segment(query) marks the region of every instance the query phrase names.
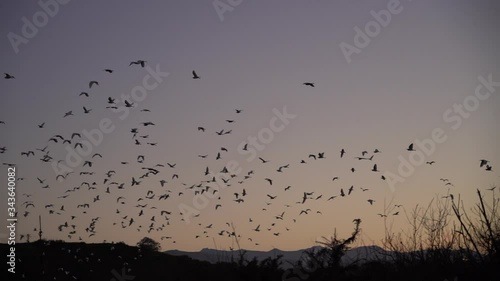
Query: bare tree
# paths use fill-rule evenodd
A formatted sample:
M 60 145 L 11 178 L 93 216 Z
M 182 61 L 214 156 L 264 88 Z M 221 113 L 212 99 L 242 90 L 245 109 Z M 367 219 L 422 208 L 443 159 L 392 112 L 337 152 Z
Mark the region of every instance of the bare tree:
M 467 213 L 460 198 L 452 204 L 453 211 L 459 223 L 459 225 L 455 231 L 459 234 L 460 240 L 459 242 L 460 248 L 465 250 L 469 259 L 473 260 L 477 259 L 481 262 L 490 261 L 499 261 L 500 245 L 500 217 L 498 211 L 498 200 L 493 192 L 492 202 L 491 206 L 485 204 L 483 196 L 479 190 L 477 190 L 479 201 L 471 211 L 472 217 Z

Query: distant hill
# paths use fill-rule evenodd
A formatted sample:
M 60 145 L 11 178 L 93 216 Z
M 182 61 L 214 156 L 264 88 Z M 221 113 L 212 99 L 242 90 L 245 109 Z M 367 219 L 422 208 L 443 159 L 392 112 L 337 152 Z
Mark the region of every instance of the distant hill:
M 200 251 L 193 252 L 174 250 L 170 250 L 163 252 L 170 255 L 177 256 L 186 256 L 196 260 L 210 262 L 210 263 L 223 262 L 231 262 L 231 259 L 238 260 L 241 251 L 236 250 L 230 251 L 205 248 Z M 292 251 L 285 251 L 278 249 L 273 249 L 269 251 L 264 251 L 242 250 L 245 254 L 245 259 L 250 260 L 256 258 L 259 262 L 267 258 L 275 258 L 282 255 L 283 268 L 291 267 L 291 264 L 295 264 L 302 256 L 304 252 L 319 248 L 318 246 L 309 248 Z M 391 254 L 378 246 L 364 246 L 350 249 L 343 258 L 341 262 L 346 264 L 357 260 L 362 262 L 365 261 L 370 261 L 385 257 Z

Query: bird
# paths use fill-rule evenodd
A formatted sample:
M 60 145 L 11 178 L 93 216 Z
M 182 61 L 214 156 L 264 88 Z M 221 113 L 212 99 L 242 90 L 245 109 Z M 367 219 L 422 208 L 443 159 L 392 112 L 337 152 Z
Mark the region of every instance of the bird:
M 377 168 L 377 164 L 374 164 L 373 168 L 372 169 L 373 172 L 379 172 Z
M 34 152 L 32 151 L 28 151 L 26 152 L 21 152 L 21 156 L 26 155 L 24 156 L 30 157 L 28 156 L 32 155 L 34 156 Z
M 125 107 L 130 108 L 134 106 L 134 103 L 130 103 L 129 101 L 125 100 L 124 103 L 125 103 Z
M 134 65 L 139 65 L 144 68 L 145 67 L 145 63 L 148 61 L 142 60 L 136 60 L 138 61 L 134 61 L 130 62 L 129 66 Z
M 311 87 L 315 87 L 315 83 L 309 82 L 304 82 L 303 85 Z
M 192 71 L 192 75 L 193 77 L 191 78 L 196 79 L 200 79 L 200 78 L 196 72 L 195 70 Z
M 435 163 L 435 161 L 427 161 L 426 164 L 431 165 Z
M 145 159 L 146 158 L 142 155 L 138 155 L 137 158 L 137 162 L 139 163 L 143 163 Z
M 89 88 L 92 88 L 93 85 L 99 85 L 99 83 L 97 81 L 93 80 L 94 81 L 90 81 L 89 84 Z
M 307 210 L 301 210 L 301 213 L 300 211 L 299 215 L 304 214 L 306 214 L 307 215 L 309 211 L 312 211 L 309 209 L 305 209 Z
M 12 75 L 7 73 L 4 73 L 4 78 L 7 79 L 14 79 L 16 78 Z
M 40 124 L 37 126 L 40 128 L 44 128 L 45 122 L 44 122 Z
M 149 126 L 154 126 L 155 124 L 154 123 L 149 121 L 150 122 L 145 122 L 141 123 L 142 125 L 146 127 Z
M 490 162 L 488 160 L 482 159 L 480 161 L 480 167 L 482 167 L 488 164 Z
M 141 183 L 140 181 L 136 181 L 134 177 L 132 177 L 132 182 L 131 186 L 138 185 Z
M 415 151 L 413 147 L 413 143 L 412 143 L 408 146 L 407 151 Z
M 262 159 L 264 158 L 259 157 L 259 161 L 260 160 L 263 162 L 261 163 L 266 163 L 270 161 L 266 160 Z
M 376 201 L 372 199 L 368 199 L 367 201 L 371 204 L 369 205 L 374 205 L 372 204 Z
M 69 111 L 65 113 L 63 117 L 63 118 L 68 116 L 72 116 L 73 115 L 72 111 Z
M 304 192 L 303 195 L 301 204 L 304 204 L 305 203 L 307 199 L 310 199 L 306 196 L 313 194 L 311 193 Z
M 342 158 L 346 152 L 345 151 L 343 148 L 340 152 L 340 158 Z
M 113 70 L 111 69 L 104 69 L 104 71 L 111 74 L 112 72 L 113 74 Z

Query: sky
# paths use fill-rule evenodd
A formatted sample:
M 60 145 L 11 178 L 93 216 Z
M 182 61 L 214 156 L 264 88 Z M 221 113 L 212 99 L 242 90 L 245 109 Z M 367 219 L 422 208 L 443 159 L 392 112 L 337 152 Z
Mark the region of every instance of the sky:
M 13 75 L 16 79 L 1 79 L 0 128 L 0 162 L 16 164 L 16 186 L 17 234 L 37 238 L 38 216 L 42 215 L 44 238 L 86 242 L 119 241 L 134 244 L 146 235 L 161 242 L 162 249 L 198 250 L 202 248 L 236 248 L 235 239 L 227 233 L 236 231 L 242 248 L 264 250 L 275 248 L 290 250 L 313 246 L 322 236 L 351 234 L 354 219 L 361 218 L 363 244 L 380 244 L 384 234 L 384 220 L 376 214 L 386 214 L 395 231 L 409 227 L 404 213 L 452 193 L 472 208 L 479 188 L 491 202 L 494 193 L 485 189 L 499 184 L 499 165 L 500 71 L 497 1 L 385 1 L 222 1 L 52 1 L 7 1 L 0 3 L 1 72 Z M 102 130 L 102 140 L 90 146 L 90 153 L 77 165 L 69 166 L 66 156 L 75 143 L 89 140 L 83 132 Z M 232 178 L 214 195 L 194 194 L 207 186 L 206 167 L 215 175 L 230 163 L 235 166 Z M 74 132 L 80 134 L 68 145 L 48 140 L 58 134 L 69 140 Z M 7 192 L 3 190 L 1 220 L 7 222 Z M 69 172 L 52 168 L 60 163 L 73 171 L 61 182 L 55 176 Z M 2 164 L 1 185 L 7 184 L 7 166 Z M 479 167 L 480 159 L 489 160 L 492 171 Z M 104 119 L 113 130 L 104 133 L 99 125 Z M 415 162 L 406 165 L 411 173 L 399 167 L 413 155 Z M 159 171 L 139 180 L 146 171 L 145 166 Z M 97 216 L 93 235 L 85 230 Z M 325 158 L 315 160 L 308 155 L 324 153 Z M 353 185 L 352 195 L 340 196 L 341 189 L 346 192 Z M 124 108 L 124 100 L 134 103 L 134 108 Z M 302 205 L 303 192 L 313 192 Z M 129 63 L 145 59 L 145 67 Z M 117 100 L 115 106 L 107 103 L 109 96 Z M 447 178 L 453 185 L 445 185 L 439 178 Z M 40 161 L 46 153 L 52 158 L 47 162 Z M 427 153 L 416 143 L 427 143 Z M 157 200 L 162 194 L 170 194 L 167 200 Z M 234 192 L 245 201 L 237 204 Z M 139 154 L 144 156 L 143 164 L 136 161 Z M 132 178 L 142 182 L 131 187 Z M 89 204 L 89 209 L 76 208 L 82 204 Z M 31 150 L 36 156 L 20 155 Z M 406 151 L 412 142 L 416 151 Z M 195 210 L 199 217 L 185 215 Z M 139 129 L 135 138 L 131 132 L 132 128 Z M 193 79 L 193 69 L 201 79 Z M 99 82 L 89 89 L 89 81 Z M 105 173 L 116 171 L 109 179 Z M 71 110 L 73 116 L 62 117 Z M 91 160 L 92 167 L 82 164 Z M 85 115 L 83 107 L 92 110 Z M 172 214 L 161 215 L 162 209 Z M 356 160 L 373 156 L 372 160 Z M 371 171 L 376 163 L 378 172 Z

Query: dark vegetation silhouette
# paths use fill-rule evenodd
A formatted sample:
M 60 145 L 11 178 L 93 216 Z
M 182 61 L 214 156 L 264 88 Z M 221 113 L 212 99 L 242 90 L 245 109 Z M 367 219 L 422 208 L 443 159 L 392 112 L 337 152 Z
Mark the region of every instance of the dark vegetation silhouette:
M 144 238 L 140 240 L 137 244 L 137 247 L 142 250 L 146 251 L 155 252 L 159 252 L 161 249 L 160 243 L 148 237 L 144 237 Z
M 450 197 L 434 199 L 425 207 L 417 205 L 414 209 L 401 211 L 405 215 L 409 225 L 409 229 L 393 233 L 389 219 L 385 216 L 386 233 L 383 243 L 384 251 L 366 258 L 345 259 L 346 253 L 355 246 L 361 232 L 362 221 L 358 219 L 353 220 L 354 228 L 350 236 L 344 239 L 339 237 L 335 231 L 332 237 L 317 241 L 318 245 L 304 252 L 301 259 L 295 264 L 286 264 L 280 255 L 260 260 L 255 258 L 248 260 L 245 256 L 247 252 L 239 247 L 239 238 L 233 225 L 234 240 L 237 246 L 236 257 L 220 257 L 219 262 L 213 263 L 195 260 L 185 256 L 174 256 L 161 252 L 159 243 L 146 236 L 134 247 L 121 243 L 93 244 L 40 240 L 36 242 L 16 244 L 16 280 L 114 280 L 118 280 L 116 274 L 127 275 L 120 280 L 311 280 L 319 281 L 324 280 L 451 280 L 463 281 L 472 280 L 500 280 L 500 217 L 498 213 L 498 200 L 494 194 L 491 202 L 486 203 L 482 194 L 477 190 L 478 201 L 472 209 L 465 208 L 459 196 L 456 200 Z M 0 244 L 1 251 L 6 253 L 10 245 Z M 392 212 L 388 205 L 385 212 Z

